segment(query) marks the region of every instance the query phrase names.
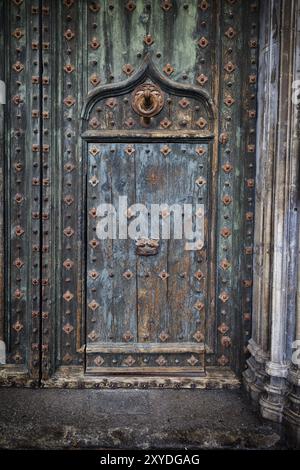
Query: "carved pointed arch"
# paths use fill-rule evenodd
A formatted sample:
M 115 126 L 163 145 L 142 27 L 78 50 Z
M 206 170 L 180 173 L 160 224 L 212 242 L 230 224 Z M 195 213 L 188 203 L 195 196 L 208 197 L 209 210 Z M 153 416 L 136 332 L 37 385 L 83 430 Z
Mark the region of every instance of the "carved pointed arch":
M 93 140 L 97 138 L 114 137 L 121 134 L 130 137 L 137 134 L 149 135 L 155 133 L 162 135 L 184 136 L 198 138 L 213 138 L 212 133 L 214 116 L 213 103 L 208 93 L 195 86 L 182 84 L 174 81 L 161 74 L 152 61 L 150 55 L 147 55 L 139 69 L 129 79 L 116 83 L 99 86 L 89 93 L 84 103 L 82 114 L 82 137 L 88 140 Z M 154 91 L 160 99 L 156 112 L 148 118 L 144 118 L 138 112 L 134 103 L 137 95 L 144 87 Z

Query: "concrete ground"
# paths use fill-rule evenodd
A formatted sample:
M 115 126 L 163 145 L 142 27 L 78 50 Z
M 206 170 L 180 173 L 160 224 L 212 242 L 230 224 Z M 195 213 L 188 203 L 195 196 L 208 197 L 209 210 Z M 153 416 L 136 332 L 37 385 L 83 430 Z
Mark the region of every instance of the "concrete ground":
M 173 448 L 180 449 L 189 448 L 279 449 L 286 448 L 280 437 L 280 432 L 274 424 L 263 422 L 251 408 L 247 399 L 240 390 L 227 391 L 191 390 L 65 390 L 50 389 L 44 390 L 14 389 L 0 389 L 0 449 L 70 449 L 74 448 L 103 449 L 136 449 Z

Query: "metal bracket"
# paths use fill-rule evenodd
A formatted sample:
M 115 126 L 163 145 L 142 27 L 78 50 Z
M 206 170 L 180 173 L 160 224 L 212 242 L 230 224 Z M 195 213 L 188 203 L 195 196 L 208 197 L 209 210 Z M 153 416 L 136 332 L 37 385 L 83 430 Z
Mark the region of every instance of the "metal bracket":
M 0 80 L 0 103 L 1 105 L 5 105 L 6 103 L 6 85 L 4 81 Z

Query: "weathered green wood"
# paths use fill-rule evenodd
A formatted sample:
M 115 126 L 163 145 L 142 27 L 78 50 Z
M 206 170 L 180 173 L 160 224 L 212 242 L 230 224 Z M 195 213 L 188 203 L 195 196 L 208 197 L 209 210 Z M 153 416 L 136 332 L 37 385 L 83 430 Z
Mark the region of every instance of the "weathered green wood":
M 136 0 L 131 12 L 127 2 L 68 0 L 57 4 L 44 0 L 38 6 L 29 0 L 5 4 L 5 46 L 6 52 L 5 79 L 9 86 L 5 133 L 6 187 L 6 238 L 11 240 L 6 247 L 6 299 L 5 338 L 9 349 L 8 362 L 32 368 L 31 377 L 39 378 L 40 354 L 43 358 L 42 377 L 45 381 L 61 365 L 83 367 L 85 338 L 93 326 L 88 322 L 95 318 L 104 342 L 110 335 L 106 323 L 113 329 L 118 341 L 122 341 L 123 330 L 130 330 L 137 342 L 147 329 L 147 319 L 156 314 L 152 306 L 135 326 L 129 311 L 135 304 L 133 283 L 124 279 L 119 285 L 116 277 L 108 278 L 109 262 L 95 282 L 88 281 L 86 259 L 92 263 L 87 241 L 94 236 L 87 209 L 93 202 L 87 178 L 92 160 L 99 166 L 99 178 L 108 173 L 116 177 L 111 182 L 110 199 L 121 191 L 118 180 L 133 174 L 133 168 L 110 156 L 105 165 L 101 159 L 88 156 L 87 145 L 80 137 L 81 130 L 87 130 L 86 139 L 120 143 L 117 148 L 125 148 L 135 134 L 140 146 L 145 139 L 151 153 L 144 155 L 145 169 L 160 163 L 155 150 L 168 131 L 171 135 L 169 145 L 182 149 L 186 144 L 179 141 L 192 136 L 190 151 L 199 136 L 213 150 L 197 160 L 204 162 L 201 171 L 208 176 L 204 199 L 211 230 L 206 226 L 207 242 L 201 256 L 177 258 L 178 245 L 174 240 L 162 248 L 159 269 L 167 265 L 172 276 L 166 280 L 164 293 L 158 289 L 160 282 L 143 277 L 148 262 L 139 260 L 142 276 L 138 276 L 138 284 L 159 292 L 159 314 L 153 337 L 166 328 L 172 316 L 171 334 L 191 336 L 195 320 L 203 333 L 210 352 L 206 356 L 208 365 L 228 365 L 238 372 L 243 364 L 243 345 L 249 332 L 251 306 L 252 220 L 248 213 L 253 212 L 254 143 L 255 105 L 255 84 L 248 81 L 256 72 L 257 1 L 172 1 L 170 9 L 163 10 L 163 2 Z M 183 108 L 179 103 L 185 95 L 182 87 L 169 96 L 168 85 L 161 81 L 167 103 L 158 117 L 152 119 L 148 130 L 131 108 L 132 90 L 118 99 L 116 108 L 96 103 L 88 121 L 81 124 L 80 116 L 87 93 L 100 85 L 116 85 L 135 76 L 148 53 L 160 74 L 184 87 L 189 84 L 207 92 L 215 108 L 214 120 L 210 120 L 203 107 L 196 111 L 196 95 L 187 95 L 190 106 Z M 182 292 L 195 287 L 195 280 L 175 277 L 181 261 L 190 272 L 194 263 L 200 265 L 205 277 L 200 284 L 204 303 L 210 304 L 203 315 L 184 307 L 184 315 L 174 306 L 181 305 Z M 100 289 L 104 280 L 107 306 L 116 305 L 112 316 L 91 315 L 86 306 L 94 284 Z M 134 259 L 130 242 L 113 243 L 109 255 L 112 260 L 119 256 L 118 273 L 125 269 L 127 255 Z M 175 178 L 176 159 L 172 168 L 164 168 L 166 185 Z M 195 123 L 200 116 L 207 118 L 207 126 L 200 130 Z M 120 319 L 122 301 L 127 298 L 127 314 Z M 26 67 L 18 73 L 11 68 L 19 60 Z M 178 185 L 178 191 L 192 191 L 182 180 Z M 18 38 L 11 35 L 18 27 L 25 33 Z M 18 224 L 26 231 L 19 236 L 14 231 Z M 221 232 L 225 226 L 232 231 L 226 239 Z M 18 204 L 12 199 L 19 193 L 24 199 Z M 230 297 L 224 302 L 218 297 L 226 291 Z M 223 103 L 228 94 L 234 98 L 234 103 Z M 137 180 L 137 190 L 143 195 L 144 186 Z M 166 308 L 162 307 L 163 295 L 169 296 Z M 23 101 L 17 104 L 11 98 L 20 95 Z M 99 259 L 105 261 L 107 253 L 99 251 Z M 19 268 L 14 264 L 19 257 L 24 264 Z M 15 166 L 20 160 L 23 169 L 16 171 Z M 188 306 L 195 304 L 191 295 Z M 146 305 L 142 296 L 139 304 Z

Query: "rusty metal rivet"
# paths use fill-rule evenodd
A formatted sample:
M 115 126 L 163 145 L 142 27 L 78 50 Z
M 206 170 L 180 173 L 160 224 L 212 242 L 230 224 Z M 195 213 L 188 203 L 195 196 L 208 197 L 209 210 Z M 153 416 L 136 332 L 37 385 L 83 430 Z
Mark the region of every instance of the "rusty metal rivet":
M 98 39 L 95 37 L 93 37 L 90 42 L 90 44 L 89 42 L 91 48 L 95 50 L 99 48 L 100 47 L 100 43 Z
M 196 122 L 195 124 L 201 129 L 205 128 L 207 125 L 207 121 L 202 117 L 200 117 Z
M 197 82 L 202 86 L 208 81 L 208 77 L 202 73 L 203 74 L 200 74 L 197 78 Z
M 230 39 L 232 39 L 236 36 L 237 32 L 233 27 L 230 27 L 226 30 L 225 35 L 226 36 Z
M 89 6 L 90 11 L 93 11 L 91 12 L 96 13 L 100 11 L 100 4 L 98 2 L 94 1 L 93 0 Z
M 136 6 L 135 2 L 131 0 L 130 0 L 126 2 L 125 8 L 130 12 L 131 12 L 135 10 Z
M 172 1 L 170 0 L 162 0 L 161 8 L 165 11 L 167 12 L 167 11 L 171 10 L 171 9 L 173 5 L 172 6 Z
M 75 37 L 75 33 L 70 29 L 66 30 L 64 33 L 64 37 L 69 41 Z
M 206 37 L 202 36 L 204 37 L 201 37 L 198 41 L 198 46 L 202 48 L 206 48 L 209 42 Z
M 134 69 L 132 65 L 130 64 L 125 64 L 124 66 L 123 64 L 122 71 L 128 76 L 132 75 L 132 74 L 134 71 Z
M 163 71 L 166 75 L 170 76 L 174 71 L 174 68 L 169 63 L 167 64 L 163 67 Z
M 149 46 L 151 46 L 154 42 L 154 41 L 153 37 L 149 34 L 147 34 L 144 38 L 144 43 Z
M 207 1 L 206 0 L 202 0 L 199 4 L 199 8 L 203 11 L 206 11 L 209 7 L 209 5 Z

